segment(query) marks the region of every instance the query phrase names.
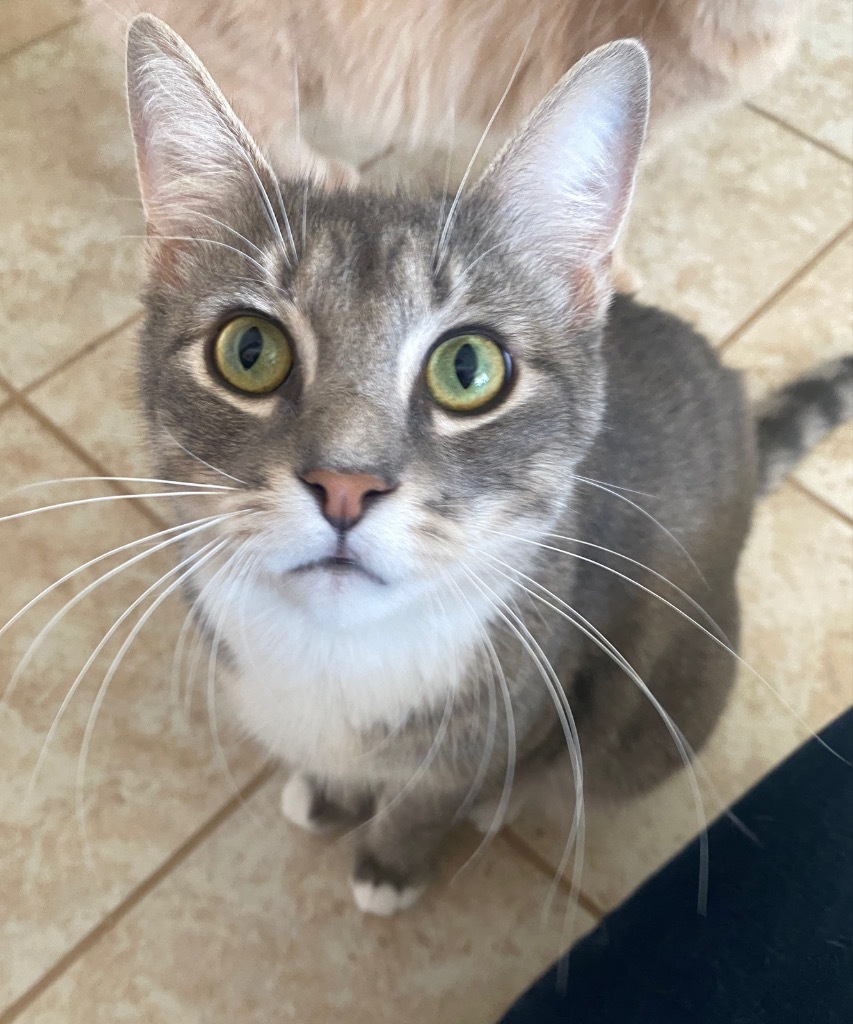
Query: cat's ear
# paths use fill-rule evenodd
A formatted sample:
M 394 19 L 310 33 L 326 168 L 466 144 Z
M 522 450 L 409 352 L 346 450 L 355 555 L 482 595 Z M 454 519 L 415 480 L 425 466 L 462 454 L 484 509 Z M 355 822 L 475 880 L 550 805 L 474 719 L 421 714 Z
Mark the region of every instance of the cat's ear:
M 275 181 L 274 172 L 198 58 L 180 38 L 158 19 L 144 13 L 130 23 L 127 40 L 127 84 L 129 115 L 135 144 L 139 182 L 150 234 L 164 238 L 199 233 L 199 215 L 210 216 L 233 205 L 236 197 L 251 191 L 255 201 L 268 202 L 266 193 Z
M 649 62 L 643 45 L 633 40 L 623 40 L 598 48 L 582 60 L 560 80 L 495 159 L 478 183 L 476 190 L 498 206 L 501 224 L 511 233 L 514 243 L 532 256 L 540 256 L 552 274 L 568 273 L 586 291 L 594 302 L 600 291 L 609 289 L 608 275 L 612 254 L 631 199 L 638 160 L 645 136 L 649 99 Z

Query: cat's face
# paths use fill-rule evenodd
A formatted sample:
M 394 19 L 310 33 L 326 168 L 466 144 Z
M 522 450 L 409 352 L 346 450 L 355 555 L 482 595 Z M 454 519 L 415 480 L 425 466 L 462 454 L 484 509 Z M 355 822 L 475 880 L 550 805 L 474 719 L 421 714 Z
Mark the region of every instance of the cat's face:
M 489 557 L 527 562 L 524 541 L 549 528 L 571 492 L 571 471 L 591 438 L 602 402 L 596 327 L 566 323 L 564 305 L 511 253 L 466 269 L 482 243 L 480 210 L 463 206 L 437 273 L 432 267 L 441 204 L 284 189 L 285 204 L 295 213 L 306 202 L 305 236 L 284 250 L 262 216 L 251 223 L 236 210 L 227 223 L 240 224 L 267 274 L 224 246 L 189 245 L 181 255 L 180 284 L 153 281 L 141 352 L 145 398 L 161 472 L 178 479 L 231 484 L 240 490 L 197 500 L 193 515 L 241 506 L 254 509 L 246 551 L 258 555 L 257 571 L 275 577 L 284 596 L 323 617 L 351 623 L 377 615 L 426 590 L 447 588 L 446 576 L 464 583 L 466 566 L 479 572 Z M 236 321 L 260 345 L 285 346 L 291 366 L 285 380 L 267 394 L 246 393 L 228 382 L 216 364 L 215 344 L 223 325 L 250 312 L 280 329 L 265 340 L 254 320 Z M 487 375 L 506 378 L 493 399 L 466 413 L 442 407 L 454 386 L 465 398 L 465 355 Z M 375 477 L 381 489 L 363 496 L 332 476 L 324 494 L 312 475 L 316 471 Z M 426 368 L 439 366 L 442 340 L 470 337 L 437 380 Z M 335 494 L 351 501 L 348 521 L 323 514 Z M 185 448 L 246 485 L 223 479 L 185 454 Z M 227 240 L 228 234 L 205 225 L 204 237 Z M 492 365 L 498 349 L 503 365 Z
M 194 59 L 175 40 L 150 24 L 129 53 L 131 110 L 152 237 L 152 259 L 141 353 L 143 396 L 159 470 L 173 479 L 233 486 L 182 504 L 184 520 L 239 509 L 252 510 L 218 527 L 238 540 L 246 571 L 320 622 L 356 627 L 465 585 L 469 572 L 530 562 L 530 542 L 552 526 L 572 493 L 572 471 L 593 438 L 602 411 L 601 328 L 608 298 L 607 261 L 625 208 L 642 130 L 629 115 L 630 92 L 623 83 L 617 97 L 608 78 L 569 91 L 583 114 L 593 85 L 604 91 L 614 142 L 602 152 L 603 124 L 567 139 L 563 111 L 547 107 L 480 183 L 451 207 L 450 201 L 327 191 L 307 182 L 279 182 Z M 562 196 L 575 204 L 575 222 L 548 206 Z M 561 163 L 567 143 L 581 167 L 570 175 Z M 613 182 L 600 180 L 605 159 L 614 159 Z

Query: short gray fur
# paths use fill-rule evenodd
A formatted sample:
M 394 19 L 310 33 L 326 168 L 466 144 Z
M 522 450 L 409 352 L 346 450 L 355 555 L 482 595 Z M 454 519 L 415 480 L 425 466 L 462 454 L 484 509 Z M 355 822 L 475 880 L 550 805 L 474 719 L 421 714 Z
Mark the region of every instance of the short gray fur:
M 410 496 L 444 565 L 469 557 L 480 579 L 505 592 L 507 570 L 514 599 L 483 622 L 510 688 L 517 778 L 534 777 L 567 749 L 563 728 L 539 666 L 510 624 L 520 615 L 543 659 L 553 667 L 578 725 L 587 795 L 602 799 L 627 797 L 655 784 L 682 762 L 658 711 L 618 664 L 546 602 L 564 601 L 602 632 L 650 688 L 694 752 L 704 744 L 726 702 L 736 668 L 733 655 L 652 595 L 664 596 L 734 647 L 739 633 L 735 575 L 761 479 L 770 485 L 816 435 L 796 427 L 817 415 L 825 428 L 850 413 L 839 395 L 850 383 L 849 360 L 807 384 L 793 384 L 756 424 L 737 373 L 723 367 L 707 341 L 677 317 L 622 296 L 600 301 L 598 281 L 576 274 L 564 290 L 556 285 L 559 262 L 520 246 L 490 179 L 462 194 L 436 267 L 436 238 L 452 197 L 325 190 L 307 180 L 278 182 L 296 242 L 294 259 L 286 260 L 253 184 L 237 169 L 228 192 L 211 191 L 208 220 L 180 225 L 174 235 L 196 234 L 210 242 L 167 241 L 150 208 L 153 253 L 140 350 L 140 383 L 157 469 L 170 478 L 222 483 L 199 459 L 244 482 L 237 498 L 266 507 L 278 482 L 314 466 L 378 474 L 399 486 L 387 503 Z M 364 733 L 362 760 L 312 775 L 316 793 L 309 815 L 332 820 L 369 818 L 357 834 L 356 880 L 405 889 L 425 876 L 442 837 L 471 801 L 495 801 L 502 792 L 511 750 L 507 712 L 479 660 L 452 696 L 450 718 L 445 701 L 415 707 L 398 729 L 382 722 Z M 401 395 L 393 373 L 402 337 L 453 301 L 459 327 L 489 328 L 514 353 L 521 398 L 472 430 L 441 431 L 421 376 Z M 279 315 L 300 345 L 299 328 L 286 320 L 295 307 L 311 324 L 316 372 L 310 383 L 300 364 L 260 414 L 186 372 L 181 354 L 208 344 L 224 315 L 246 308 Z M 146 47 L 169 51 L 169 60 L 190 60 L 171 38 L 147 20 L 131 44 L 131 105 L 145 189 L 145 87 Z M 507 544 L 509 570 L 472 553 L 488 500 L 500 507 L 502 530 L 530 542 Z M 243 253 L 270 255 L 272 273 L 263 273 L 239 251 L 241 235 L 252 244 Z M 526 578 L 535 579 L 539 600 L 520 590 Z M 258 162 L 258 175 L 273 196 L 266 165 Z M 566 759 L 565 788 L 575 786 Z M 705 618 L 674 587 L 702 606 Z M 201 190 L 186 200 L 199 209 Z M 636 579 L 647 593 L 615 573 Z

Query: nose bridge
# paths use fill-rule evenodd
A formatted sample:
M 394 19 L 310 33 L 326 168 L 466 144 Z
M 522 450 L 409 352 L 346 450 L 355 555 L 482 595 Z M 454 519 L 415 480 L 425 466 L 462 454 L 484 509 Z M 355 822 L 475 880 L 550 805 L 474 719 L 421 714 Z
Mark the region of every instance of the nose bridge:
M 356 393 L 342 387 L 336 394 L 327 392 L 321 401 L 313 402 L 305 409 L 303 417 L 302 467 L 305 472 L 317 467 L 346 474 L 365 474 L 393 480 L 399 472 L 403 437 L 403 425 L 391 402 L 383 405 L 374 397 Z

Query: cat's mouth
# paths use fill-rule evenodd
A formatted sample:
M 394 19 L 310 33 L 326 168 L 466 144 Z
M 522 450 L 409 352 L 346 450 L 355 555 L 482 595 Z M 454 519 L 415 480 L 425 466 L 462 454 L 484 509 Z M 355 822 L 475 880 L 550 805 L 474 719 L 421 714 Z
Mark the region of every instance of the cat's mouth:
M 305 563 L 294 568 L 291 572 L 300 574 L 313 571 L 327 571 L 337 574 L 346 574 L 353 573 L 361 575 L 380 585 L 386 585 L 386 581 L 370 570 L 357 559 L 350 556 L 337 554 Z

